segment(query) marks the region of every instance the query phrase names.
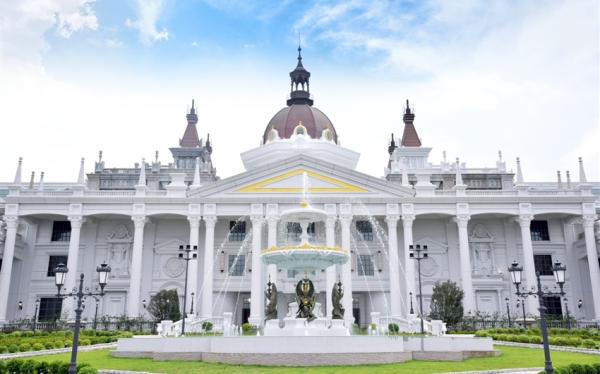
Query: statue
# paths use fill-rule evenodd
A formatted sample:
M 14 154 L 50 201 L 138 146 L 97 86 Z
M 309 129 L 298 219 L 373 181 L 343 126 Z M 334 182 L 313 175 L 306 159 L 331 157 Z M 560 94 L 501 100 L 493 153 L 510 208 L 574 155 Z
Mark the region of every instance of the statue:
M 344 294 L 341 281 L 338 281 L 338 283 L 334 283 L 332 294 L 332 304 L 333 308 L 332 313 L 332 319 L 343 319 L 345 310 L 342 305 L 342 299 Z
M 297 283 L 296 290 L 296 300 L 298 304 L 298 309 L 297 318 L 306 318 L 309 322 L 317 318 L 313 313 L 315 302 L 316 302 L 314 292 L 314 286 L 312 282 L 308 278 L 304 278 Z
M 270 320 L 278 318 L 277 309 L 277 288 L 275 284 L 270 281 L 270 276 L 265 293 L 265 297 L 267 302 L 265 309 L 265 320 Z

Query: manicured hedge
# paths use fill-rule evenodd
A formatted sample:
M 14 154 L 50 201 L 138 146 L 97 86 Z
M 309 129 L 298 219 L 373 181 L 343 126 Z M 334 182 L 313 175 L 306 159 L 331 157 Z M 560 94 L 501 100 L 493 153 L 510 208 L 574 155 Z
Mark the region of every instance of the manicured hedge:
M 0 360 L 0 374 L 67 374 L 69 363 L 57 361 L 50 362 L 18 359 L 13 359 L 11 360 Z M 84 363 L 77 365 L 77 374 L 96 374 L 98 373 L 97 369 L 90 367 L 89 364 Z
M 554 371 L 555 374 L 600 374 L 600 363 L 594 363 L 596 364 L 587 365 L 575 364 L 571 364 L 567 366 L 555 368 Z M 546 374 L 543 370 L 540 374 Z
M 593 349 L 600 349 L 600 334 L 597 329 L 576 330 L 560 329 L 550 329 L 549 334 L 549 343 L 552 345 L 578 347 Z M 539 329 L 524 329 L 512 328 L 510 329 L 497 329 L 481 330 L 476 332 L 474 336 L 483 337 L 490 337 L 495 340 L 525 343 L 541 344 L 542 340 Z
M 72 347 L 73 331 L 61 331 L 51 332 L 41 331 L 37 332 L 27 331 L 17 331 L 9 333 L 0 333 L 0 354 L 22 352 L 36 350 L 63 348 Z M 121 338 L 134 336 L 131 332 L 109 331 L 81 330 L 80 345 L 91 345 L 114 342 Z

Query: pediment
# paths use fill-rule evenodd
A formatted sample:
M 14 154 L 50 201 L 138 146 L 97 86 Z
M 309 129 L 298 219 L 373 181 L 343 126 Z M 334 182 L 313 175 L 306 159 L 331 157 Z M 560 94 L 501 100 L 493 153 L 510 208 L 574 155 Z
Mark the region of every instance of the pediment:
M 266 165 L 232 177 L 221 180 L 215 183 L 189 192 L 188 196 L 193 197 L 237 198 L 246 196 L 251 197 L 268 196 L 301 196 L 304 192 L 312 197 L 321 195 L 326 196 L 338 195 L 342 196 L 346 195 L 363 198 L 372 197 L 411 197 L 415 194 L 412 189 L 404 187 L 397 183 L 374 177 L 303 155 L 290 158 L 281 163 Z

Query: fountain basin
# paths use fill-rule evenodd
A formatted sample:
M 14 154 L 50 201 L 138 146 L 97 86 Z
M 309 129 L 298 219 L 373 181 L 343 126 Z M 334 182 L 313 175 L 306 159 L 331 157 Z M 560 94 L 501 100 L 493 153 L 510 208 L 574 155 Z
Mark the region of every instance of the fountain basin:
M 327 220 L 327 213 L 323 210 L 314 208 L 309 205 L 305 202 L 302 202 L 299 208 L 289 209 L 282 213 L 280 218 L 281 222 L 304 222 L 302 221 L 311 222 L 321 222 Z
M 324 269 L 332 265 L 343 264 L 347 262 L 349 258 L 348 252 L 339 247 L 330 247 L 322 245 L 313 245 L 306 243 L 305 244 L 286 246 L 276 246 L 263 250 L 261 255 L 262 259 L 265 264 L 275 264 L 279 268 L 302 271 L 307 270 Z

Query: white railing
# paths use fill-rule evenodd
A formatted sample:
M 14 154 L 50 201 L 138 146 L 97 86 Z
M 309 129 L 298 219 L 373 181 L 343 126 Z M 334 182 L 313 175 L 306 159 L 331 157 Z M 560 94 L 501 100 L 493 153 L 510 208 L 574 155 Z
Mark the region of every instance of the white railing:
M 511 190 L 467 190 L 465 191 L 467 195 L 484 196 L 516 196 L 518 192 Z
M 133 196 L 135 195 L 135 191 L 127 190 L 92 190 L 88 191 L 84 191 L 84 195 L 87 196 Z

